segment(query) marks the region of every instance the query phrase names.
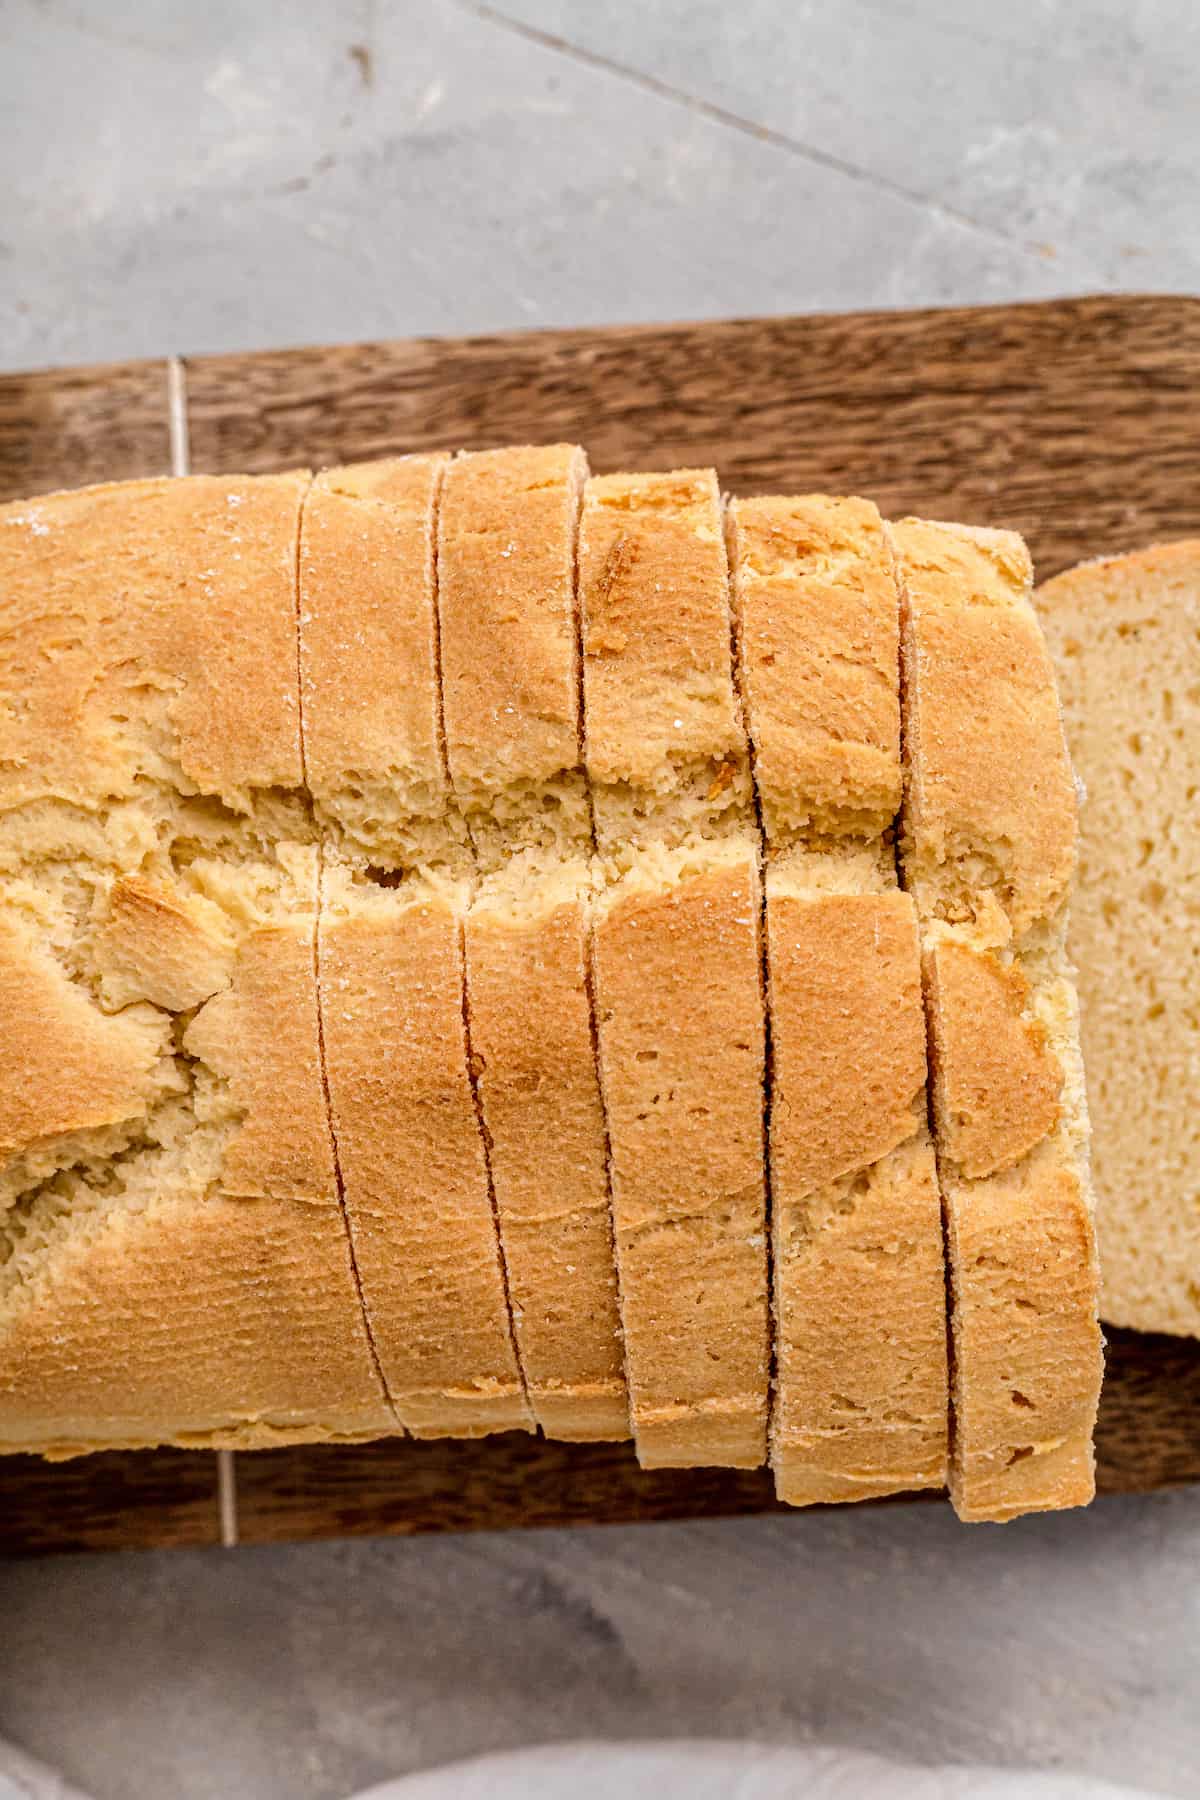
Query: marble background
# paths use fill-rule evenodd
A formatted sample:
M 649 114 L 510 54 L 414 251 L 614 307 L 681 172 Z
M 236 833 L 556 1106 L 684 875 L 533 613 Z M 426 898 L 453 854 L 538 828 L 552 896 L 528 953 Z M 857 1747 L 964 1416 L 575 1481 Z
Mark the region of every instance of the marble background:
M 1197 83 L 1200 9 L 1184 0 L 736 0 L 434 0 L 190 5 L 157 0 L 0 0 L 0 364 L 7 366 L 496 327 L 1029 297 L 1106 288 L 1196 290 L 1200 273 Z M 1070 1767 L 1182 1797 L 1200 1792 L 1200 1494 L 1102 1502 L 1086 1514 L 967 1530 L 930 1505 L 719 1524 L 0 1564 L 0 1730 L 106 1800 L 232 1796 L 336 1800 L 359 1784 L 473 1751 L 585 1735 L 716 1735 L 855 1744 L 903 1757 Z

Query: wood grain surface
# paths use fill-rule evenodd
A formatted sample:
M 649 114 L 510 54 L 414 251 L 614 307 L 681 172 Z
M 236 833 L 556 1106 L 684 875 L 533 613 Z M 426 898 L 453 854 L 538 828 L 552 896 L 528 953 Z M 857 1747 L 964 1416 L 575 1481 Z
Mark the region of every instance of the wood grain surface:
M 595 469 L 715 463 L 731 492 L 828 490 L 869 493 L 889 513 L 911 511 L 1021 529 L 1044 577 L 1078 560 L 1200 530 L 1200 301 L 1110 297 L 1010 307 L 807 317 L 361 345 L 185 360 L 185 381 L 192 468 L 220 472 L 315 465 L 407 450 L 570 438 L 587 444 Z M 769 1477 L 718 1471 L 640 1472 L 627 1446 L 564 1446 L 516 1435 L 476 1444 L 398 1442 L 274 1451 L 235 1459 L 238 1539 L 259 1543 L 333 1535 L 665 1519 L 775 1510 Z M 220 1541 L 215 1458 L 165 1451 L 45 1466 L 30 1458 L 0 1458 L 0 1553 Z M 167 365 L 163 361 L 0 378 L 0 498 L 168 468 Z M 1114 1331 L 1096 1445 L 1102 1493 L 1145 1491 L 1200 1480 L 1200 1343 Z

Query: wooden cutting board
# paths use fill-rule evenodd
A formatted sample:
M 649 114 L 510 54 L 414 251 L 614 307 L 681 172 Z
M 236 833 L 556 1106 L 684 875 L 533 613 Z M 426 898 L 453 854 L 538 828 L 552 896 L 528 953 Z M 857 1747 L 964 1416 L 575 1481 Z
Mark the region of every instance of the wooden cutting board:
M 259 471 L 425 449 L 568 438 L 585 442 L 596 470 L 715 463 L 731 492 L 828 490 L 869 494 L 883 509 L 1016 527 L 1026 535 L 1043 578 L 1081 559 L 1200 530 L 1200 301 L 1166 298 L 1102 298 L 1024 306 L 811 317 L 379 344 L 116 365 L 0 378 L 0 498 L 170 469 L 187 444 L 194 471 Z M 226 1458 L 174 1451 L 101 1456 L 54 1467 L 26 1457 L 0 1458 L 0 1551 L 277 1541 L 334 1535 L 677 1518 L 774 1510 L 770 1479 L 760 1472 L 641 1473 L 628 1446 L 569 1447 L 514 1435 L 477 1444 L 391 1442 L 365 1447 L 304 1448 Z M 1112 1332 L 1098 1437 L 1100 1490 L 1145 1491 L 1200 1480 L 1200 1343 Z

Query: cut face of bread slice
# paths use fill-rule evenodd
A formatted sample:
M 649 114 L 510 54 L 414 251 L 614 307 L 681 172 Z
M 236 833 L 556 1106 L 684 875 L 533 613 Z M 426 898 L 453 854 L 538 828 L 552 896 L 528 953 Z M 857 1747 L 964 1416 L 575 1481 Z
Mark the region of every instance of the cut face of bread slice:
M 754 753 L 754 772 L 767 839 L 766 947 L 772 1063 L 769 1137 L 776 1362 L 770 1450 L 778 1496 L 793 1505 L 850 1500 L 945 1484 L 948 1409 L 942 1228 L 933 1154 L 926 1123 L 924 1022 L 916 918 L 911 899 L 898 891 L 890 829 L 900 796 L 898 596 L 881 520 L 870 502 L 819 496 L 731 501 L 728 520 L 741 679 Z
M 172 1015 L 137 993 L 136 972 L 122 968 L 122 1010 L 105 1010 L 105 936 L 92 933 L 76 877 L 51 869 L 8 883 L 0 904 L 5 1021 L 0 1036 L 8 1161 L 0 1221 L 0 1444 L 50 1455 L 170 1442 L 238 1446 L 286 1439 L 373 1436 L 395 1428 L 366 1340 L 338 1196 L 321 1088 L 313 966 L 316 854 L 299 847 L 277 865 L 192 864 L 162 905 L 223 915 L 222 954 L 209 968 L 214 988 L 195 1010 Z M 47 1065 L 61 1071 L 30 1106 L 29 1082 Z
M 470 896 L 468 835 L 452 794 L 445 757 L 438 683 L 436 508 L 444 471 L 442 459 L 420 458 L 326 474 L 304 508 L 299 602 L 305 757 L 325 834 L 317 966 L 323 1043 L 339 1169 L 368 1324 L 397 1418 L 417 1435 L 469 1435 L 530 1426 L 507 1304 L 488 1162 L 471 1067 L 462 937 Z M 363 642 L 390 634 L 405 656 L 359 668 Z
M 1118 1326 L 1200 1336 L 1200 1112 L 1195 1103 L 1200 1051 L 1200 890 L 1194 864 L 1200 761 L 1200 541 L 1193 539 L 1078 567 L 1040 587 L 1037 599 L 1057 668 L 1072 755 L 1084 787 L 1079 880 L 1071 909 L 1069 944 L 1077 970 L 1083 1045 L 1092 1103 L 1092 1151 L 1102 1272 L 1101 1315 Z
M 751 805 L 747 750 L 733 683 L 729 589 L 718 489 L 710 470 L 595 479 L 585 489 L 579 556 L 584 659 L 585 739 L 598 842 L 609 883 L 595 907 L 592 959 L 602 1086 L 610 1135 L 613 1206 L 632 1419 L 639 1460 L 646 1466 L 757 1466 L 764 1459 L 768 1385 L 767 1268 L 763 1125 L 765 1062 L 761 953 L 761 846 Z
M 629 1432 L 607 1175 L 605 1127 L 597 1074 L 587 968 L 590 919 L 592 823 L 581 759 L 575 573 L 576 535 L 586 459 L 574 445 L 504 449 L 459 456 L 448 471 L 440 509 L 438 575 L 447 752 L 455 793 L 466 819 L 480 876 L 466 922 L 467 1009 L 477 1089 L 485 1129 L 517 1348 L 534 1417 L 550 1436 L 575 1439 L 624 1438 Z
M 903 592 L 902 650 L 907 782 L 902 845 L 904 871 L 921 919 L 940 1183 L 946 1215 L 951 1284 L 954 1399 L 951 1494 L 961 1518 L 1006 1519 L 1026 1511 L 1087 1503 L 1094 1490 L 1092 1436 L 1101 1374 L 1086 1113 L 1073 988 L 1063 946 L 1065 907 L 1073 869 L 1075 798 L 1049 658 L 1028 598 L 1031 571 L 1025 547 L 1015 535 L 906 519 L 892 528 Z

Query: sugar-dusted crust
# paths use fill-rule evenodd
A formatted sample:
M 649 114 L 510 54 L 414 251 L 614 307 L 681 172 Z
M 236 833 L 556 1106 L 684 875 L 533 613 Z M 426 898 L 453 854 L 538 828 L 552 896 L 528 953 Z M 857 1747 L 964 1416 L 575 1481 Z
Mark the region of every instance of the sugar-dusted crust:
M 1115 1325 L 1200 1337 L 1200 1110 L 1193 1101 L 1200 1058 L 1195 804 L 1200 778 L 1200 541 L 1194 538 L 1079 566 L 1039 587 L 1036 600 L 1056 663 L 1072 756 L 1087 798 L 1081 810 L 1080 875 L 1071 908 L 1069 946 L 1077 971 L 1083 1043 L 1093 1115 L 1092 1155 L 1102 1272 L 1101 1315 Z
M 984 1520 L 1085 1503 L 1094 1491 L 1092 1436 L 1102 1372 L 1088 1163 L 1088 1127 L 1073 989 L 1063 946 L 1065 908 L 1075 861 L 1075 799 L 1050 659 L 1027 594 L 1031 573 L 1025 546 L 1012 534 L 907 520 L 891 528 L 902 583 L 906 806 L 902 837 L 904 874 L 921 914 L 934 1064 L 939 1173 L 947 1224 L 952 1304 L 955 1427 L 950 1490 L 960 1517 Z
M 918 937 L 912 900 L 898 892 L 889 832 L 900 795 L 898 595 L 881 519 L 869 501 L 813 496 L 730 502 L 729 525 L 741 678 L 769 856 L 766 874 L 766 941 L 772 1053 L 770 1151 L 776 1371 L 770 1448 L 777 1495 L 793 1505 L 850 1500 L 944 1484 L 947 1458 L 947 1381 L 942 1233 L 933 1155 L 926 1124 L 925 1043 Z

